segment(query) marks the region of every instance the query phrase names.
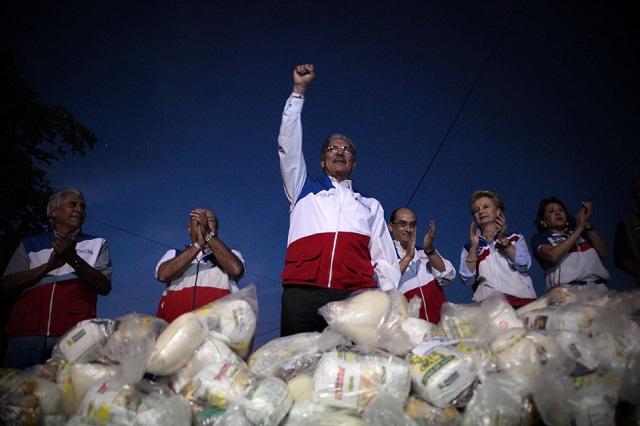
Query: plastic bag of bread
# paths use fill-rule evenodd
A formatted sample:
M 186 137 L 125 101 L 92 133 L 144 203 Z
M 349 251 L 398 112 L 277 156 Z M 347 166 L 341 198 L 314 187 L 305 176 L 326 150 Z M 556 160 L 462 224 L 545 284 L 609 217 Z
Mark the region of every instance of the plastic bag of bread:
M 454 406 L 448 405 L 442 408 L 431 405 L 419 397 L 414 396 L 410 396 L 405 407 L 405 412 L 417 425 L 432 426 L 457 426 L 461 420 L 460 414 Z
M 194 313 L 202 322 L 212 335 L 221 339 L 243 359 L 247 357 L 250 352 L 256 328 L 258 313 L 257 295 L 255 285 L 252 284 L 233 293 L 197 309 Z
M 365 290 L 354 294 L 345 300 L 328 303 L 320 308 L 319 312 L 332 329 L 336 330 L 360 345 L 375 347 L 380 338 L 380 330 L 387 319 L 391 306 L 391 300 L 387 293 L 381 290 Z
M 261 377 L 254 381 L 249 387 L 245 393 L 241 403 L 244 409 L 246 418 L 254 425 L 277 426 L 284 418 L 287 414 L 293 402 L 286 383 L 278 378 L 272 377 Z
M 121 377 L 121 370 L 119 365 L 114 365 L 96 362 L 92 363 L 65 363 L 59 369 L 56 381 L 58 385 L 64 393 L 65 411 L 67 415 L 73 414 L 78 408 L 89 389 L 98 384 L 111 379 L 117 379 Z
M 471 385 L 475 379 L 475 375 L 471 366 L 464 356 L 455 348 L 455 341 L 451 342 L 446 339 L 432 339 L 412 349 L 412 354 L 408 355 L 412 387 L 415 393 L 428 402 L 438 407 L 444 407 L 448 405 Z
M 256 376 L 250 372 L 243 360 L 238 363 L 221 358 L 211 358 L 207 365 L 195 374 L 190 382 L 181 389 L 181 393 L 188 401 L 203 400 L 211 407 L 224 409 L 233 404 L 239 402 L 251 384 L 256 380 Z
M 405 355 L 411 348 L 410 338 L 402 329 L 402 324 L 409 316 L 409 305 L 403 294 L 396 290 L 384 291 L 375 289 L 356 292 L 347 299 L 329 303 L 320 308 L 319 312 L 324 318 L 332 329 L 344 335 L 359 345 L 372 348 L 379 348 L 395 355 Z
M 401 328 L 408 338 L 410 348 L 412 349 L 431 338 L 432 334 L 433 325 L 429 322 L 420 318 L 409 317 L 401 323 Z
M 563 425 L 589 426 L 594 425 L 613 425 L 615 416 L 616 394 L 620 381 L 620 377 L 611 374 L 595 373 L 583 376 L 573 377 L 561 374 L 554 374 L 550 371 L 545 371 L 546 374 L 540 375 L 536 381 L 536 386 L 532 395 L 540 415 L 545 424 L 550 426 Z
M 495 339 L 490 346 L 495 357 L 499 371 L 507 375 L 520 385 L 520 394 L 530 393 L 535 379 L 541 374 L 543 366 L 547 365 L 550 367 L 545 371 L 552 371 L 556 374 L 563 374 L 570 371 L 571 364 L 567 362 L 568 358 L 563 354 L 551 334 L 534 331 L 528 331 L 524 329 L 510 329 Z
M 129 384 L 137 382 L 143 377 L 148 359 L 154 348 L 156 340 L 166 328 L 168 324 L 165 320 L 155 317 L 137 313 L 131 313 L 118 318 L 114 322 L 113 330 L 106 343 L 104 350 L 106 356 L 111 360 L 120 364 L 122 372 L 122 380 Z
M 380 337 L 377 347 L 395 355 L 402 356 L 406 354 L 415 346 L 413 342 L 419 338 L 415 336 L 410 336 L 406 330 L 413 331 L 417 331 L 410 328 L 420 319 L 409 316 L 410 308 L 409 303 L 404 295 L 399 290 L 389 290 L 387 294 L 391 303 L 385 322 L 381 326 L 379 331 Z M 406 322 L 410 322 L 408 326 L 404 326 Z
M 481 302 L 480 308 L 477 319 L 477 330 L 476 337 L 485 340 L 491 340 L 506 330 L 513 328 L 524 328 L 523 321 L 519 319 L 514 309 L 506 300 L 505 296 L 501 293 L 495 292 Z
M 202 401 L 192 402 L 193 416 L 193 426 L 252 426 L 252 423 L 246 418 L 243 407 L 239 404 L 235 404 L 223 409 L 211 407 Z
M 319 352 L 318 342 L 322 333 L 316 332 L 309 332 L 307 333 L 300 333 L 271 340 L 254 352 L 249 358 L 247 363 L 252 372 L 261 376 L 274 376 L 283 365 L 289 361 L 293 357 L 302 354 L 306 354 L 313 355 Z
M 498 373 L 488 375 L 475 389 L 471 399 L 465 408 L 462 424 L 464 426 L 486 425 L 505 426 L 518 426 L 526 424 L 525 420 L 530 414 L 525 403 L 525 396 L 520 394 L 519 384 L 514 382 L 513 377 Z
M 58 341 L 52 351 L 52 358 L 64 360 L 68 362 L 84 362 L 99 361 L 104 359 L 103 350 L 107 340 L 113 329 L 113 321 L 106 319 L 90 319 L 81 321 L 64 334 Z
M 363 419 L 351 410 L 334 408 L 306 400 L 295 402 L 292 406 L 286 419 L 284 425 L 289 426 L 366 426 L 367 424 Z
M 583 375 L 589 372 L 595 371 L 599 367 L 599 362 L 595 354 L 597 350 L 595 344 L 596 340 L 590 338 L 583 334 L 564 330 L 552 333 L 553 337 L 562 354 L 574 363 L 569 369 L 574 375 Z
M 591 324 L 597 313 L 597 308 L 589 305 L 573 303 L 575 304 L 549 306 L 546 308 L 529 312 L 521 315 L 525 327 L 531 329 L 551 331 L 560 330 L 567 330 L 576 332 L 589 333 Z
M 600 306 L 607 304 L 610 293 L 604 284 L 598 284 L 576 285 L 563 284 L 552 288 L 546 293 L 534 301 L 515 310 L 520 317 L 529 312 L 536 310 L 543 309 L 551 305 L 562 305 L 576 303 L 582 303 Z
M 177 393 L 180 393 L 187 384 L 190 383 L 199 372 L 213 365 L 227 365 L 239 368 L 245 370 L 246 366 L 245 362 L 222 341 L 215 338 L 208 334 L 201 345 L 194 353 L 191 359 L 167 379 L 169 387 Z
M 31 425 L 49 424 L 54 425 L 58 424 L 63 425 L 66 418 L 63 392 L 55 382 L 33 376 L 30 370 L 11 373 L 7 373 L 0 383 L 0 424 Z
M 373 398 L 362 413 L 362 417 L 369 426 L 417 426 L 413 419 L 404 412 L 403 403 L 392 395 L 382 392 Z
M 442 307 L 441 319 L 439 325 L 446 336 L 450 339 L 465 339 L 474 338 L 477 333 L 479 325 L 478 320 L 478 316 L 480 312 L 480 304 L 456 304 L 449 302 L 445 302 Z
M 69 420 L 68 425 L 134 425 L 157 426 L 190 425 L 191 421 L 191 410 L 185 401 L 180 397 L 172 392 L 165 386 L 144 379 L 134 385 L 121 383 L 117 381 L 109 381 L 96 385 L 89 390 L 76 414 Z
M 488 344 L 482 341 L 468 340 L 459 340 L 455 345 L 461 356 L 471 365 L 475 375 L 481 380 L 488 374 L 493 373 L 497 371 L 497 364 L 495 357 Z
M 152 352 L 147 362 L 146 371 L 153 374 L 160 375 L 168 375 L 173 373 L 188 362 L 196 350 L 202 343 L 207 335 L 207 331 L 197 316 L 193 312 L 188 312 L 175 319 L 160 335 L 156 341 Z
M 361 411 L 369 404 L 370 400 L 379 393 L 384 391 L 393 395 L 404 403 L 408 396 L 410 388 L 409 366 L 406 361 L 392 355 L 383 353 L 366 353 L 362 354 L 347 350 L 339 350 L 324 353 L 316 368 L 313 379 L 314 383 L 313 400 L 322 404 L 340 408 L 347 408 Z

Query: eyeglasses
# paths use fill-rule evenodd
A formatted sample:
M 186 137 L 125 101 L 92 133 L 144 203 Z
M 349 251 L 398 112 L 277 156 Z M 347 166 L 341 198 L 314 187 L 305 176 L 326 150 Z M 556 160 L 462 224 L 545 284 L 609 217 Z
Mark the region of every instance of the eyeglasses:
M 416 222 L 396 221 L 398 222 L 392 222 L 392 224 L 400 228 L 405 228 L 407 227 L 412 228 L 416 228 L 417 224 Z
M 346 145 L 344 146 L 331 145 L 326 148 L 325 152 L 340 153 L 338 152 L 345 154 L 353 154 L 354 151 L 352 147 Z

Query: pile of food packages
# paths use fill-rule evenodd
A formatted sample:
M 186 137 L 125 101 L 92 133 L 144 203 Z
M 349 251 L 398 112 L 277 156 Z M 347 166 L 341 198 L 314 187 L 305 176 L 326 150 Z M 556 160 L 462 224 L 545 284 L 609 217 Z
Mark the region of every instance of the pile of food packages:
M 640 291 L 616 292 L 599 285 L 557 287 L 532 303 L 515 311 L 499 293 L 478 304 L 445 304 L 438 326 L 418 318 L 420 299 L 408 301 L 400 292 L 373 290 L 357 292 L 344 301 L 328 303 L 319 310 L 329 325 L 323 333 L 311 332 L 274 339 L 251 353 L 258 316 L 256 289 L 252 285 L 178 318 L 170 324 L 155 317 L 134 313 L 112 320 L 89 320 L 80 323 L 60 339 L 49 362 L 24 371 L 4 370 L 0 382 L 0 424 L 21 425 L 234 425 L 383 425 L 589 425 L 640 424 Z

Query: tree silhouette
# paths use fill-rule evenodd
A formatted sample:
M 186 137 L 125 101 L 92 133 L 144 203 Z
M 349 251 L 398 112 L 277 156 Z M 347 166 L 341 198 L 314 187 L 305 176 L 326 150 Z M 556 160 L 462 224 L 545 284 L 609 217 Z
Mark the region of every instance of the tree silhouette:
M 86 151 L 95 147 L 99 140 L 92 132 L 76 120 L 64 107 L 57 105 L 47 105 L 41 98 L 36 89 L 20 77 L 18 70 L 18 56 L 12 52 L 2 51 L 0 55 L 0 128 L 1 135 L 0 152 L 0 164 L 4 178 L 0 180 L 0 249 L 0 270 L 3 271 L 21 239 L 28 235 L 42 232 L 49 227 L 46 215 L 46 204 L 54 189 L 45 176 L 45 168 L 60 159 L 73 154 L 84 155 Z

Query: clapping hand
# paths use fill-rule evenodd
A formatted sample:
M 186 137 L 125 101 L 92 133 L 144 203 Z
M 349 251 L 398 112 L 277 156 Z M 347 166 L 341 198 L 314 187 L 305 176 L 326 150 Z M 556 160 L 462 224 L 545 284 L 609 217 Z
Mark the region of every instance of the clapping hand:
M 472 220 L 470 225 L 469 234 L 469 239 L 470 245 L 472 248 L 476 248 L 479 246 L 480 240 L 480 234 L 481 232 L 479 228 L 474 220 Z
M 506 236 L 507 226 L 506 218 L 503 212 L 500 212 L 496 219 L 496 224 L 498 231 L 498 238 L 500 239 Z
M 436 227 L 435 223 L 432 219 L 429 223 L 429 227 L 423 238 L 423 246 L 425 251 L 430 251 L 432 248 L 433 242 L 435 239 L 436 231 Z

